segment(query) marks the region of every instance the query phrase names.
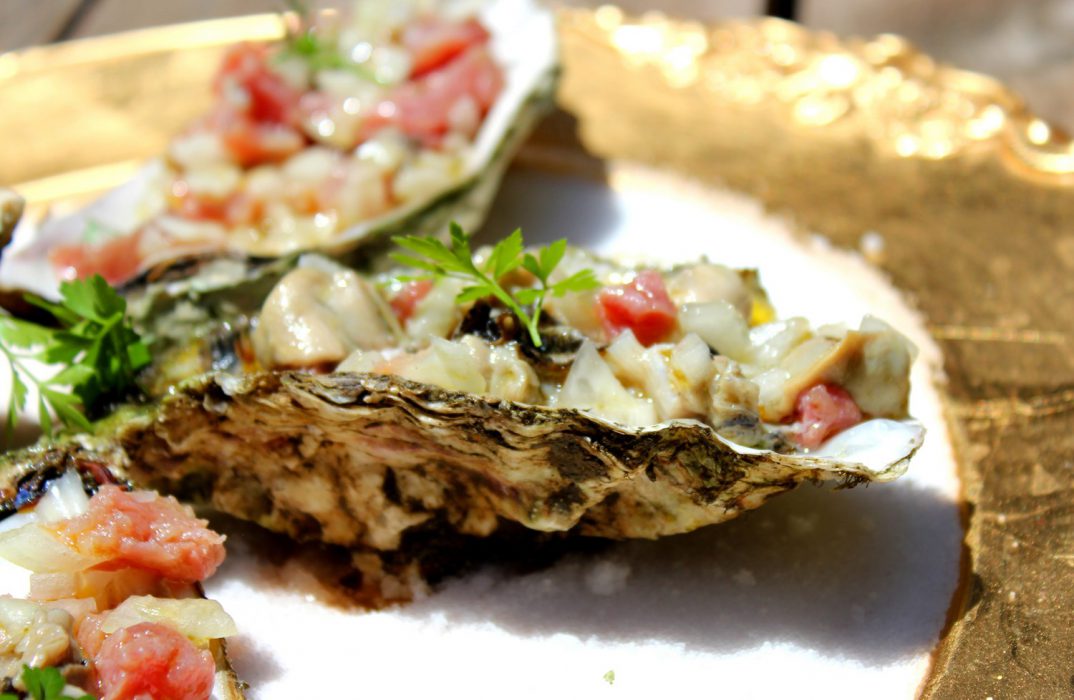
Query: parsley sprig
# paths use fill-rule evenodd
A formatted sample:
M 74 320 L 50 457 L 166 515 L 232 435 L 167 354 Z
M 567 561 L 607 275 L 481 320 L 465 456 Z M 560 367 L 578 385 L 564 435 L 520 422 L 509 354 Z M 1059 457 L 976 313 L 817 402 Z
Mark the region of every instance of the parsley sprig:
M 63 695 L 66 683 L 60 671 L 56 667 L 34 668 L 24 665 L 21 678 L 29 700 L 94 700 L 91 695 L 85 694 L 77 698 L 70 699 Z M 16 695 L 9 693 L 4 693 L 0 695 L 0 700 L 20 700 Z
M 318 36 L 310 18 L 312 13 L 303 0 L 287 0 L 287 5 L 297 19 L 296 25 L 289 28 L 283 49 L 279 55 L 282 58 L 298 58 L 305 62 L 311 71 L 315 72 L 323 70 L 347 70 L 370 82 L 378 82 L 372 72 L 343 54 L 334 41 Z
M 149 350 L 126 319 L 126 302 L 99 274 L 88 279 L 61 283 L 61 302 L 53 303 L 28 295 L 27 301 L 51 314 L 59 325 L 52 328 L 8 317 L 0 317 L 0 351 L 8 360 L 11 376 L 11 393 L 8 401 L 5 440 L 10 441 L 18 412 L 25 408 L 29 392 L 28 382 L 36 386 L 41 426 L 45 435 L 52 435 L 55 420 L 70 428 L 88 430 L 90 425 L 84 411 L 91 411 L 104 401 L 125 397 L 135 386 L 135 373 L 150 362 Z M 62 369 L 51 377 L 40 379 L 28 367 L 25 361 L 33 359 L 43 363 L 63 365 Z
M 527 329 L 534 346 L 541 347 L 542 341 L 538 329 L 544 301 L 548 296 L 561 297 L 568 293 L 586 291 L 600 286 L 592 270 L 585 269 L 555 283 L 551 283 L 550 276 L 562 259 L 567 249 L 567 241 L 562 239 L 532 253 L 525 251 L 520 228 L 495 245 L 482 265 L 475 264 L 470 243 L 471 236 L 456 223 L 450 224 L 450 247 L 434 237 L 401 236 L 393 238 L 393 242 L 414 254 L 394 253 L 391 257 L 400 263 L 423 271 L 428 274 L 405 277 L 410 280 L 452 278 L 468 282 L 456 298 L 457 303 L 463 304 L 492 296 L 510 309 Z M 539 283 L 540 287 L 531 287 L 510 291 L 500 284 L 500 279 L 520 268 L 530 272 Z

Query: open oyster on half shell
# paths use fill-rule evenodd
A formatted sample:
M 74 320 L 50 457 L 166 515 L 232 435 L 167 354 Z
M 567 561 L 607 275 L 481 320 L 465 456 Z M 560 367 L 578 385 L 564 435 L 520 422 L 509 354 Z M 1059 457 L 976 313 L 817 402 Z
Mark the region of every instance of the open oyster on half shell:
M 0 685 L 8 692 L 26 692 L 24 666 L 54 672 L 65 682 L 64 697 L 120 697 L 120 689 L 153 687 L 156 696 L 206 697 L 215 700 L 243 700 L 245 687 L 231 668 L 224 638 L 236 634 L 235 623 L 217 602 L 205 599 L 200 581 L 212 574 L 224 556 L 223 537 L 208 529 L 186 506 L 132 486 L 123 470 L 102 455 L 71 444 L 0 455 L 0 590 L 0 625 L 5 635 L 0 650 Z
M 856 330 L 834 325 L 814 329 L 803 318 L 776 320 L 755 274 L 705 262 L 663 270 L 625 267 L 567 247 L 547 283 L 590 270 L 596 286 L 546 298 L 535 341 L 520 317 L 491 296 L 457 300 L 466 283 L 451 278 L 403 281 L 391 273 L 368 277 L 318 256 L 307 256 L 289 270 L 273 269 L 268 285 L 242 275 L 248 311 L 212 319 L 205 309 L 228 309 L 196 291 L 196 275 L 173 284 L 192 299 L 141 299 L 156 314 L 143 320 L 158 339 L 158 360 L 147 381 L 162 398 L 150 407 L 127 407 L 99 426 L 93 445 L 107 445 L 137 480 L 302 539 L 383 550 L 405 547 L 409 537 L 436 528 L 487 536 L 507 520 L 541 531 L 567 531 L 612 538 L 663 536 L 726 520 L 806 481 L 833 480 L 844 486 L 897 479 L 922 441 L 923 429 L 906 414 L 913 349 L 905 338 L 878 319 L 866 318 Z M 503 289 L 515 294 L 538 285 L 533 274 L 519 267 L 502 277 Z M 249 311 L 254 294 L 271 287 L 258 308 Z M 491 264 L 485 249 L 474 256 L 476 266 Z
M 213 109 L 172 141 L 166 154 L 148 163 L 130 181 L 76 213 L 38 221 L 23 219 L 0 258 L 0 287 L 10 301 L 27 291 L 55 300 L 59 281 L 101 273 L 112 285 L 122 285 L 148 271 L 195 256 L 273 258 L 301 251 L 319 251 L 335 257 L 358 256 L 362 247 L 393 233 L 442 233 L 451 219 L 476 226 L 481 222 L 509 158 L 551 102 L 558 67 L 552 14 L 535 0 L 356 2 L 351 11 L 324 13 L 293 27 L 287 40 L 275 46 L 242 44 L 227 51 L 215 80 Z

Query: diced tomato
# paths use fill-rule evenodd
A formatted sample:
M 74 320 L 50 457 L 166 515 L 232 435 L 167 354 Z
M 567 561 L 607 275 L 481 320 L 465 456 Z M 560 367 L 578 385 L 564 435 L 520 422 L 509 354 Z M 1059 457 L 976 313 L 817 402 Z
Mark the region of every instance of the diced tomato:
M 49 258 L 59 277 L 66 280 L 82 279 L 99 273 L 107 282 L 113 285 L 119 284 L 133 278 L 140 270 L 142 261 L 139 251 L 140 230 L 128 235 L 112 238 L 100 244 L 84 244 L 62 245 L 53 247 L 49 254 Z
M 175 199 L 175 204 L 172 209 L 174 213 L 184 218 L 201 221 L 224 221 L 227 213 L 227 200 L 222 200 L 200 197 L 191 193 L 185 193 Z
M 259 164 L 279 162 L 300 151 L 306 144 L 306 137 L 295 127 L 274 123 L 259 123 L 243 114 L 222 113 L 213 120 L 212 128 L 218 131 L 225 146 L 236 162 L 243 167 L 252 167 Z
M 232 226 L 253 223 L 259 220 L 265 203 L 244 192 L 236 192 L 223 199 L 217 199 L 199 196 L 184 190 L 180 195 L 173 197 L 171 211 L 180 217 L 198 221 L 211 221 L 225 223 Z
M 487 42 L 490 35 L 478 20 L 472 18 L 461 22 L 452 22 L 433 16 L 427 16 L 408 25 L 403 31 L 402 42 L 411 55 L 412 61 L 411 78 L 417 77 L 440 67 L 472 46 Z
M 90 614 L 75 623 L 75 638 L 81 650 L 87 657 L 92 659 L 98 655 L 104 642 L 105 636 L 102 628 L 104 620 L 108 612 Z
M 794 438 L 801 446 L 810 449 L 816 448 L 830 437 L 861 422 L 863 417 L 862 412 L 850 394 L 843 388 L 835 384 L 818 384 L 802 392 L 797 398 L 795 418 L 798 425 Z
M 140 623 L 119 630 L 105 638 L 93 659 L 105 700 L 209 700 L 212 690 L 215 671 L 215 666 L 211 652 L 197 649 L 190 640 L 170 627 L 156 623 Z
M 269 66 L 270 53 L 266 45 L 243 43 L 232 47 L 225 56 L 214 83 L 215 92 L 228 101 L 228 90 L 239 89 L 245 98 L 245 104 L 234 104 L 237 110 L 243 112 L 255 122 L 297 126 L 297 108 L 302 92 L 290 85 Z
M 394 295 L 390 301 L 390 305 L 397 319 L 403 324 L 412 316 L 418 303 L 428 295 L 434 285 L 433 280 L 414 280 L 406 283 L 398 293 Z
M 628 284 L 605 287 L 598 295 L 598 310 L 606 334 L 611 338 L 628 329 L 632 330 L 637 340 L 645 347 L 666 339 L 674 330 L 678 324 L 676 307 L 668 294 L 662 277 L 657 271 L 643 270 Z
M 114 485 L 105 485 L 90 500 L 88 511 L 80 516 L 56 524 L 56 531 L 78 551 L 108 560 L 98 568 L 111 570 L 130 567 L 154 571 L 169 579 L 192 582 L 203 580 L 212 574 L 224 559 L 224 537 L 208 529 L 206 521 L 197 519 L 192 510 L 170 497 L 165 498 L 151 492 L 127 492 Z
M 362 141 L 383 128 L 394 125 L 407 135 L 430 146 L 437 146 L 450 127 L 449 116 L 453 107 L 463 98 L 472 98 L 480 116 L 485 116 L 503 87 L 503 74 L 484 47 L 474 46 L 438 70 L 427 73 L 417 80 L 406 83 L 394 89 L 389 98 L 379 103 L 363 125 Z
M 225 145 L 239 164 L 248 167 L 262 163 L 280 161 L 306 146 L 306 138 L 301 132 L 301 112 L 299 104 L 304 92 L 293 87 L 270 68 L 269 61 L 270 54 L 266 45 L 240 44 L 231 48 L 224 59 L 215 81 L 214 86 L 220 100 L 215 110 L 204 122 L 205 126 L 220 133 Z

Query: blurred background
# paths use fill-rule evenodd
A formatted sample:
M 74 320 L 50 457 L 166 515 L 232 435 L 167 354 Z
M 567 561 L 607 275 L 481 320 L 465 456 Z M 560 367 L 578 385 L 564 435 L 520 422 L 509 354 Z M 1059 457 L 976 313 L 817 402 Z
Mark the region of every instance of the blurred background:
M 706 20 L 773 14 L 792 16 L 807 27 L 835 32 L 840 35 L 870 36 L 882 33 L 899 33 L 938 60 L 998 77 L 1021 94 L 1039 116 L 1074 132 L 1074 40 L 1074 0 L 809 0 L 621 0 L 617 4 L 636 14 L 654 8 L 671 15 Z M 163 24 L 278 10 L 285 4 L 279 0 L 0 0 L 0 51 Z M 572 2 L 585 5 L 603 4 L 596 2 Z

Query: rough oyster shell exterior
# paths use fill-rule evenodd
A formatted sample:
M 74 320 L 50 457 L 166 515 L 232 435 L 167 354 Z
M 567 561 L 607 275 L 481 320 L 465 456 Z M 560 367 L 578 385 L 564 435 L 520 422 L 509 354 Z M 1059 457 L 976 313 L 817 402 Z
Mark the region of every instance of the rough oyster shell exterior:
M 895 442 L 876 465 L 856 463 L 852 457 L 784 455 L 734 446 L 701 422 L 681 421 L 637 429 L 609 423 L 579 411 L 517 404 L 449 391 L 388 376 L 343 373 L 326 375 L 285 372 L 241 376 L 207 375 L 188 382 L 150 412 L 132 417 L 117 416 L 105 431 L 123 448 L 133 478 L 167 492 L 207 502 L 223 511 L 298 538 L 384 550 L 398 549 L 410 530 L 436 520 L 465 535 L 489 535 L 504 519 L 540 531 L 566 531 L 611 538 L 651 538 L 688 531 L 732 518 L 805 481 L 835 481 L 844 486 L 897 478 L 921 442 L 921 428 L 912 422 L 882 421 L 898 427 L 885 438 Z

